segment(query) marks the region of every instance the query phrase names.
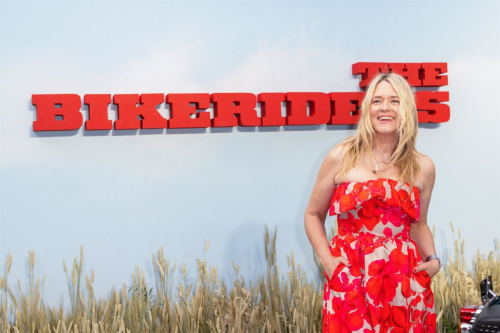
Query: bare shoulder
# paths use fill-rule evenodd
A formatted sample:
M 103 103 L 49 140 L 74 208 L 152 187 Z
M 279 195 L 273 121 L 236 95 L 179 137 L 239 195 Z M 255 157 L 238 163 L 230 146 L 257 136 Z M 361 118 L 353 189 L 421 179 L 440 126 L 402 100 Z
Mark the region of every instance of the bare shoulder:
M 328 173 L 328 179 L 333 180 L 332 184 L 336 185 L 335 182 L 337 175 L 341 170 L 343 165 L 343 161 L 346 150 L 347 150 L 345 145 L 339 143 L 332 148 L 327 155 L 323 163 L 325 172 Z
M 343 157 L 345 153 L 345 146 L 341 144 L 337 144 L 330 150 L 326 158 L 332 163 L 335 164 L 341 163 L 343 161 Z
M 424 190 L 429 189 L 432 191 L 435 181 L 436 173 L 435 169 L 435 165 L 431 158 L 427 155 L 417 153 L 418 159 L 419 159 L 421 178 L 424 185 Z

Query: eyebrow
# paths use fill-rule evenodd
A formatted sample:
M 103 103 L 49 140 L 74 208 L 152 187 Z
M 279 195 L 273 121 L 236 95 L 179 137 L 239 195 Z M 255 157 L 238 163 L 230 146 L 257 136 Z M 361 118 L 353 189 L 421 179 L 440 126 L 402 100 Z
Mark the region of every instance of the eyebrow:
M 399 96 L 389 96 L 389 98 L 399 98 Z M 373 98 L 382 98 L 382 96 L 373 96 Z

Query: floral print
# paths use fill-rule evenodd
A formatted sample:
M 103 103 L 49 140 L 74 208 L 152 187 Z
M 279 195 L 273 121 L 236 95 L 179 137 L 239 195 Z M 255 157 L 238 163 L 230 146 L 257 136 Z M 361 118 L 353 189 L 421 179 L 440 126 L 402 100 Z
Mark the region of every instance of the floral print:
M 350 267 L 340 263 L 330 278 L 325 272 L 326 280 L 324 290 L 323 315 L 323 332 L 345 333 L 350 332 L 370 333 L 379 332 L 399 333 L 403 332 L 424 333 L 435 332 L 436 318 L 434 303 L 434 296 L 430 287 L 431 279 L 428 273 L 424 271 L 413 273 L 412 269 L 422 260 L 415 242 L 410 238 L 411 223 L 418 223 L 420 212 L 419 191 L 417 187 L 388 178 L 380 178 L 375 180 L 342 183 L 335 188 L 330 207 L 330 215 L 337 215 L 338 233 L 330 242 L 330 249 L 333 256 L 341 256 L 349 260 Z

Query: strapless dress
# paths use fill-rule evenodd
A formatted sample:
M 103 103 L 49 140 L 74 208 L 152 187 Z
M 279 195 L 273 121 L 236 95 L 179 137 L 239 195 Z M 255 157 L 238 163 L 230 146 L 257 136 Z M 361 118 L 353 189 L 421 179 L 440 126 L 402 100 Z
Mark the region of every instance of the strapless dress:
M 419 189 L 415 186 L 410 189 L 410 184 L 387 178 L 380 178 L 363 182 L 348 182 L 337 185 L 333 194 L 329 214 L 337 216 L 338 234 L 333 237 L 329 245 L 333 256 L 341 256 L 349 260 L 350 266 L 339 263 L 331 277 L 327 276 L 324 289 L 323 316 L 323 332 L 359 332 L 363 333 L 382 332 L 400 333 L 405 332 L 423 333 L 436 331 L 436 316 L 433 293 L 430 287 L 431 279 L 428 273 L 424 271 L 413 273 L 412 269 L 422 260 L 415 242 L 410 237 L 411 224 L 418 222 L 420 212 Z

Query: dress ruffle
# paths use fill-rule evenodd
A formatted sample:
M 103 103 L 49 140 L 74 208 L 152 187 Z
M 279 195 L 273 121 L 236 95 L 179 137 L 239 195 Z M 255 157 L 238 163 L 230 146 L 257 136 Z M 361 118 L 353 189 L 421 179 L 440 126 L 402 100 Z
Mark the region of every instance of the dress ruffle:
M 353 209 L 358 208 L 365 202 L 372 199 L 381 207 L 399 207 L 417 223 L 420 215 L 419 196 L 419 189 L 414 185 L 411 191 L 408 183 L 404 183 L 388 178 L 380 178 L 375 180 L 371 180 L 364 182 L 348 182 L 340 184 L 335 188 L 330 207 L 329 214 L 331 216 L 341 214 L 349 211 Z

